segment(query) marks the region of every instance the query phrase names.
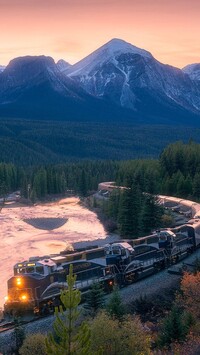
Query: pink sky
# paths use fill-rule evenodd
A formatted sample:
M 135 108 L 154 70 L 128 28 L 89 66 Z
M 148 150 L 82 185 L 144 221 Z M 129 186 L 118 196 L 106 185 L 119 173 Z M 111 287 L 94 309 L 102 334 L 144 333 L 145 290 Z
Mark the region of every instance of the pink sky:
M 112 38 L 120 38 L 152 53 L 158 60 L 181 68 L 189 63 L 200 62 L 200 0 L 194 0 L 77 0 L 0 0 L 0 64 L 5 65 L 14 57 L 26 55 L 38 55 L 43 54 L 52 56 L 55 60 L 64 59 L 71 63 L 75 63 Z

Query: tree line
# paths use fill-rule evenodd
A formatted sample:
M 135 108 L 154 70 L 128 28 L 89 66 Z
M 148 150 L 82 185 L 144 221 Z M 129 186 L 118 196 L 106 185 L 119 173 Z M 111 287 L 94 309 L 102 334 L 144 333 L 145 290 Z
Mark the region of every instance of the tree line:
M 13 163 L 19 166 L 29 166 L 64 163 L 70 161 L 85 159 L 103 159 L 122 160 L 142 158 L 157 158 L 162 150 L 171 142 L 174 142 L 179 137 L 186 143 L 190 137 L 200 143 L 200 129 L 198 128 L 174 126 L 154 125 L 133 125 L 132 123 L 114 124 L 108 122 L 104 123 L 90 122 L 65 122 L 37 121 L 14 119 L 0 119 L 0 161 L 8 163 Z
M 153 159 L 145 160 L 139 159 L 123 161 L 103 160 L 86 160 L 69 162 L 55 165 L 42 165 L 30 167 L 24 167 L 4 162 L 0 163 L 0 179 L 1 193 L 3 193 L 3 189 L 9 192 L 20 188 L 24 197 L 27 197 L 27 186 L 30 185 L 32 193 L 37 198 L 43 198 L 49 194 L 64 193 L 67 189 L 71 189 L 83 196 L 85 196 L 92 191 L 97 190 L 98 183 L 104 181 L 116 181 L 116 184 L 128 187 L 135 186 L 143 192 L 155 194 L 160 193 L 179 196 L 185 198 L 192 198 L 197 201 L 200 197 L 200 145 L 191 141 L 187 145 L 181 142 L 177 142 L 166 147 L 163 151 L 158 159 Z
M 122 236 L 129 237 L 144 235 L 163 225 L 163 212 L 151 195 L 164 194 L 199 201 L 200 197 L 200 145 L 191 141 L 187 144 L 177 142 L 166 147 L 163 151 L 158 159 L 145 160 L 113 161 L 108 160 L 104 161 L 91 161 L 91 160 L 72 162 L 56 165 L 45 165 L 26 168 L 17 166 L 12 164 L 0 163 L 0 197 L 4 196 L 8 193 L 20 189 L 22 197 L 34 202 L 38 200 L 44 200 L 49 196 L 63 194 L 70 191 L 81 196 L 85 197 L 90 195 L 97 190 L 99 182 L 106 181 L 116 181 L 117 185 L 125 187 L 123 190 L 116 190 L 111 193 L 110 198 L 103 201 L 102 208 L 105 215 L 116 223 L 119 227 L 119 231 Z

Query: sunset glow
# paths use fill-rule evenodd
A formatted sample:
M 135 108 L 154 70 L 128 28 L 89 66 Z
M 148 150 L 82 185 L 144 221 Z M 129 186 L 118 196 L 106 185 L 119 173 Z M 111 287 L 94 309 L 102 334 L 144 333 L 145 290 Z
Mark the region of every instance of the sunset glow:
M 61 58 L 71 63 L 75 63 L 112 38 L 120 38 L 152 53 L 155 58 L 162 62 L 181 67 L 193 62 L 200 62 L 200 46 L 199 42 L 200 28 L 200 0 L 194 0 L 107 0 L 0 0 L 0 29 L 1 33 L 0 50 L 0 65 L 5 65 L 15 57 L 27 55 L 38 55 L 43 54 L 52 56 L 56 61 Z

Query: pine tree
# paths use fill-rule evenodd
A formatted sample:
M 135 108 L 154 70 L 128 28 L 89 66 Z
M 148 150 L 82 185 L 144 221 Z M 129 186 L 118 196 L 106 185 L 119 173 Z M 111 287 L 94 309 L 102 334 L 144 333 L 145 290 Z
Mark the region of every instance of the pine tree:
M 156 203 L 153 196 L 147 195 L 144 200 L 143 207 L 141 211 L 140 220 L 140 226 L 141 234 L 144 234 L 149 233 L 154 229 L 158 227 L 161 221 L 162 212 L 162 208 L 156 204 Z
M 76 322 L 81 312 L 78 310 L 78 306 L 81 300 L 81 293 L 78 289 L 74 289 L 76 279 L 76 275 L 73 275 L 73 267 L 74 266 L 70 265 L 69 274 L 67 277 L 68 289 L 61 291 L 60 299 L 64 307 L 64 310 L 62 306 L 56 309 L 55 313 L 56 319 L 54 323 L 54 329 L 56 338 L 60 340 L 57 343 L 52 333 L 49 335 L 46 341 L 47 354 L 60 355 L 90 355 L 89 347 L 90 349 L 90 330 L 87 324 L 84 322 L 77 328 Z
M 101 284 L 96 282 L 96 283 L 93 284 L 86 298 L 86 302 L 84 306 L 90 313 L 92 317 L 94 317 L 99 309 L 104 307 L 104 292 L 102 287 Z
M 117 287 L 115 287 L 108 303 L 106 308 L 107 312 L 110 316 L 115 318 L 119 320 L 119 321 L 123 321 L 122 320 L 125 314 L 125 308 L 123 304 Z
M 15 354 L 19 354 L 19 350 L 21 347 L 25 338 L 25 333 L 23 327 L 21 326 L 19 317 L 16 317 L 14 321 L 14 333 L 13 331 L 15 346 L 16 346 L 15 350 Z
M 116 220 L 117 220 L 119 209 L 119 205 L 120 193 L 118 189 L 114 189 L 111 193 L 108 202 L 108 216 L 114 218 Z
M 200 173 L 196 173 L 193 180 L 193 196 L 197 199 L 199 199 L 200 197 Z
M 0 203 L 0 213 L 5 203 L 7 191 L 8 191 L 6 184 L 4 181 L 0 181 L 0 196 L 2 201 Z
M 130 191 L 130 189 L 126 189 L 121 192 L 119 206 L 119 214 L 118 221 L 120 225 L 120 233 L 122 236 L 131 237 L 133 236 L 133 230 L 132 215 L 133 211 L 132 204 L 132 195 Z
M 190 319 L 185 316 L 177 306 L 174 306 L 169 314 L 164 320 L 162 327 L 161 332 L 158 339 L 158 344 L 162 347 L 167 345 L 168 347 L 172 342 L 177 341 L 182 341 L 185 339 L 188 332 L 190 323 Z
M 80 193 L 84 198 L 87 194 L 87 187 L 86 174 L 84 168 L 81 173 L 81 175 L 79 181 L 79 186 L 78 188 Z

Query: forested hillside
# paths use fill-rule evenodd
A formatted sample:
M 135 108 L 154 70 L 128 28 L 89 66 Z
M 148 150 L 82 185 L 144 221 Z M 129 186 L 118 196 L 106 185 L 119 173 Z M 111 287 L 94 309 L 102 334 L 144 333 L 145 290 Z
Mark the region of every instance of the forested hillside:
M 71 161 L 77 161 L 81 159 L 101 159 L 124 160 L 142 158 L 158 158 L 162 150 L 170 143 L 180 140 L 187 143 L 191 138 L 195 141 L 200 143 L 200 129 L 187 127 L 187 129 L 181 127 L 148 125 L 143 126 L 135 125 L 105 123 L 77 122 L 49 122 L 21 120 L 0 120 L 0 161 L 8 163 L 13 163 L 19 166 L 28 166 L 50 164 L 56 164 Z
M 134 186 L 144 192 L 155 194 L 161 193 L 171 195 L 175 195 L 196 200 L 200 199 L 200 145 L 191 141 L 187 144 L 180 142 L 171 144 L 165 148 L 158 159 L 143 160 L 139 159 L 123 161 L 111 160 L 84 160 L 54 165 L 42 164 L 32 167 L 21 167 L 17 165 L 4 163 L 0 163 L 0 184 L 2 193 L 12 191 L 21 188 L 23 196 L 27 196 L 27 185 L 30 184 L 32 193 L 38 198 L 43 198 L 47 195 L 60 193 L 64 193 L 68 190 L 73 190 L 81 195 L 86 196 L 92 191 L 97 190 L 98 183 L 104 181 L 116 181 L 117 185 L 125 186 L 130 188 Z

